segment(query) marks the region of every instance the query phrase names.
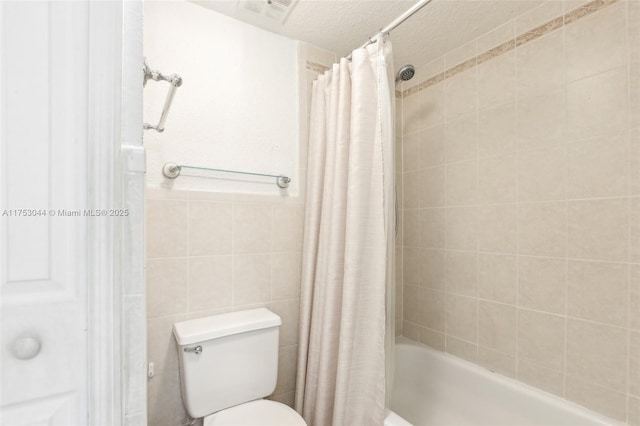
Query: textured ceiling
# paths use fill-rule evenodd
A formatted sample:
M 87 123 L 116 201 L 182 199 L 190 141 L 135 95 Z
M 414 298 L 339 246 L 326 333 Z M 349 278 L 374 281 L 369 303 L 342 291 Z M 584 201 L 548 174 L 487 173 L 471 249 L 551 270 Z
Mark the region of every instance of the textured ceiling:
M 239 6 L 239 0 L 193 0 L 200 5 L 291 38 L 309 42 L 343 56 L 364 43 L 368 37 L 389 23 L 418 0 L 298 0 L 285 23 L 281 24 L 259 15 L 252 16 Z M 394 59 L 397 69 L 403 64 L 410 63 L 419 67 L 451 50 L 464 44 L 536 6 L 542 4 L 544 0 L 434 0 L 391 33 L 394 49 Z

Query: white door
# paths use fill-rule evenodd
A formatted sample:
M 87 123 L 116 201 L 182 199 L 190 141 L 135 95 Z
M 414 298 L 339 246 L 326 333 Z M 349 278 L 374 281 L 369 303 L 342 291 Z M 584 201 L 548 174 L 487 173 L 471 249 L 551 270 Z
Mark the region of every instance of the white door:
M 87 230 L 88 218 L 83 210 L 88 208 L 87 116 L 89 47 L 88 26 L 89 16 L 88 3 L 83 1 L 1 1 L 0 6 L 1 49 L 0 64 L 1 91 L 0 127 L 2 139 L 1 164 L 1 255 L 2 265 L 0 289 L 1 305 L 1 333 L 0 366 L 1 370 L 0 425 L 87 425 L 87 358 Z

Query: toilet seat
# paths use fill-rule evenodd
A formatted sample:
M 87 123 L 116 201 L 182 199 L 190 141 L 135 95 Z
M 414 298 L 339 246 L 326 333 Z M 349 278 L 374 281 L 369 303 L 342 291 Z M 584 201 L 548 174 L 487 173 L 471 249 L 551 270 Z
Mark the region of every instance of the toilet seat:
M 275 401 L 261 399 L 242 404 L 219 411 L 204 418 L 203 426 L 306 426 L 306 423 L 298 413 L 288 406 Z

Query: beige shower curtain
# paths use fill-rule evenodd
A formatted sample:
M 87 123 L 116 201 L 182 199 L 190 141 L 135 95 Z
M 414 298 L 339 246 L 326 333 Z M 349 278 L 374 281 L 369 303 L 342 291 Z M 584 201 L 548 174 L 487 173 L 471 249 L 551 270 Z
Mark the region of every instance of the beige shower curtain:
M 383 425 L 385 414 L 386 381 L 391 377 L 389 348 L 393 341 L 393 295 L 394 233 L 393 86 L 390 42 L 379 36 L 375 44 L 353 52 L 351 63 L 344 58 L 314 82 L 312 98 L 304 243 L 296 407 L 310 426 L 368 426 Z

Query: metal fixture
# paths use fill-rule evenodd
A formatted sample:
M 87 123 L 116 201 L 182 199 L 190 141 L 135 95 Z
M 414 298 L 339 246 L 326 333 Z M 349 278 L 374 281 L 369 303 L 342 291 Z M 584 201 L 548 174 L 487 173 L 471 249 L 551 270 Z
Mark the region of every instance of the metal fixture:
M 143 126 L 145 130 L 152 129 L 162 133 L 164 130 L 164 126 L 176 89 L 182 85 L 182 79 L 178 74 L 165 75 L 157 71 L 150 69 L 145 60 L 143 71 L 144 75 L 143 86 L 144 88 L 149 79 L 156 81 L 165 81 L 170 83 L 169 91 L 168 91 L 158 124 L 154 126 L 145 122 Z
M 240 171 L 194 166 L 184 165 L 180 165 L 170 162 L 168 162 L 163 165 L 162 172 L 165 177 L 169 179 L 176 179 L 180 174 L 182 168 L 206 171 L 229 173 L 276 178 L 276 183 L 279 188 L 284 189 L 288 188 L 292 178 L 283 175 L 279 175 Z
M 191 348 L 186 347 L 184 348 L 184 352 L 192 352 L 198 355 L 201 353 L 202 353 L 203 349 L 201 345 L 198 345 L 198 346 Z
M 413 78 L 415 74 L 415 68 L 413 65 L 407 64 L 400 69 L 396 75 L 395 80 L 396 84 L 401 81 L 407 81 Z
M 360 48 L 364 48 L 371 44 L 375 43 L 378 34 L 388 35 L 393 30 L 425 6 L 433 0 L 420 0 L 401 15 L 394 20 L 389 24 L 379 31 L 370 37 Z M 351 54 L 347 56 L 347 59 L 351 59 Z

